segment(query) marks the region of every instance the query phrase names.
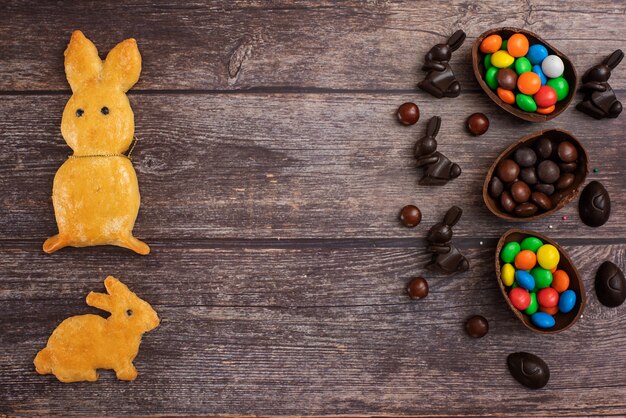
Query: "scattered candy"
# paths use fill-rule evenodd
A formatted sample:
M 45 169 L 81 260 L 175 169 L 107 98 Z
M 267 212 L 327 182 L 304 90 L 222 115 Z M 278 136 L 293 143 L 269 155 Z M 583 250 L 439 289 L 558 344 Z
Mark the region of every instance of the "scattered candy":
M 479 315 L 475 315 L 467 320 L 465 326 L 466 331 L 468 335 L 474 338 L 481 338 L 487 334 L 489 329 L 488 321 L 484 317 Z
M 402 208 L 399 216 L 400 220 L 404 226 L 409 227 L 415 227 L 421 222 L 422 216 L 421 212 L 419 208 L 413 205 L 407 205 Z
M 593 171 L 595 173 L 599 172 L 600 171 L 596 168 L 594 168 Z
M 419 119 L 420 114 L 418 106 L 414 103 L 406 102 L 399 107 L 396 113 L 398 121 L 402 124 L 406 126 L 412 125 L 416 123 Z
M 485 114 L 481 113 L 474 113 L 468 117 L 466 123 L 468 131 L 472 134 L 478 136 L 483 134 L 488 131 L 489 125 L 489 120 Z
M 407 292 L 410 298 L 415 300 L 424 298 L 428 295 L 429 289 L 428 282 L 422 277 L 416 277 L 408 284 L 407 288 Z

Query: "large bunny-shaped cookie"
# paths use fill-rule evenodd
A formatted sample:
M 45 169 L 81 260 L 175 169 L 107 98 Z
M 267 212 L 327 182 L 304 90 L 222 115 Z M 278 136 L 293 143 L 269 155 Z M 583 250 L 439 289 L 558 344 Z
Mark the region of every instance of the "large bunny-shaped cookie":
M 128 39 L 120 43 L 111 50 L 104 61 L 100 60 L 96 46 L 79 31 L 75 31 L 65 52 L 65 72 L 73 94 L 67 103 L 63 113 L 61 128 L 62 136 L 74 152 L 55 174 L 52 196 L 59 234 L 47 239 L 42 247 L 45 252 L 51 253 L 67 246 L 81 247 L 99 245 L 115 245 L 128 248 L 142 255 L 150 253 L 149 246 L 131 235 L 140 205 L 140 198 L 136 173 L 129 158 L 124 153 L 131 145 L 134 135 L 134 116 L 126 93 L 138 80 L 141 69 L 141 58 L 135 39 Z

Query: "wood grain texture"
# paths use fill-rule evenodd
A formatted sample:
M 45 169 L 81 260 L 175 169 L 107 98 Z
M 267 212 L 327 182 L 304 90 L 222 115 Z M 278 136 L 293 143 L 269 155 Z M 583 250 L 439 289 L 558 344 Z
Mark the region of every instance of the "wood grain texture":
M 626 16 L 621 2 L 488 1 L 484 2 L 394 2 L 222 1 L 42 2 L 11 0 L 0 3 L 0 416 L 137 415 L 626 415 L 626 309 L 600 306 L 592 286 L 595 269 L 606 259 L 626 268 L 624 145 L 626 117 L 598 122 L 570 108 L 549 123 L 530 124 L 512 118 L 487 99 L 471 75 L 470 43 L 487 28 L 518 25 L 539 34 L 570 57 L 580 73 L 613 50 L 624 47 Z M 130 96 L 140 141 L 134 153 L 143 202 L 134 232 L 154 250 L 148 258 L 115 247 L 68 249 L 47 256 L 40 250 L 44 239 L 56 231 L 50 195 L 54 174 L 70 151 L 59 135 L 60 118 L 70 92 L 63 74 L 63 52 L 73 29 L 82 29 L 97 45 L 102 55 L 125 37 L 136 37 L 143 57 L 143 75 Z M 492 160 L 511 142 L 528 133 L 554 127 L 569 129 L 588 148 L 592 171 L 587 180 L 600 180 L 612 195 L 613 211 L 610 221 L 598 230 L 583 226 L 578 217 L 576 200 L 554 215 L 533 223 L 509 224 L 490 214 L 481 200 L 482 181 Z M 145 337 L 136 362 L 140 375 L 134 383 L 116 381 L 106 370 L 98 383 L 64 385 L 35 373 L 31 362 L 56 325 L 70 315 L 97 311 L 84 305 L 89 290 L 101 290 L 104 277 L 114 274 L 157 308 L 163 324 Z M 501 299 L 493 269 L 494 248 L 501 233 L 514 226 L 537 230 L 557 240 L 569 252 L 585 282 L 588 303 L 583 317 L 569 330 L 553 336 L 538 336 L 524 329 Z M 453 56 L 452 65 L 464 88 L 460 98 L 438 101 L 415 89 L 424 54 L 458 27 L 469 33 L 465 45 Z M 473 266 L 463 276 L 443 277 L 426 272 L 425 234 L 453 203 L 465 209 L 454 238 Z M 442 187 L 419 186 L 411 149 L 433 115 L 443 116 L 438 149 L 464 168 L 461 177 Z M 529 392 L 512 379 L 506 369 L 506 355 L 517 350 L 532 351 L 547 360 L 553 376 L 545 390 Z M 402 127 L 393 119 L 396 108 L 406 100 L 418 103 L 423 117 L 415 127 Z M 463 331 L 464 320 L 475 313 L 489 318 L 491 329 L 483 340 L 470 340 Z M 430 296 L 419 302 L 407 300 L 404 286 L 414 275 L 424 275 L 430 281 Z M 479 138 L 464 132 L 464 120 L 473 112 L 484 112 L 492 120 L 489 132 Z M 417 203 L 425 218 L 415 229 L 402 228 L 396 218 L 401 206 Z M 626 71 L 618 66 L 610 81 L 620 98 L 626 97 Z

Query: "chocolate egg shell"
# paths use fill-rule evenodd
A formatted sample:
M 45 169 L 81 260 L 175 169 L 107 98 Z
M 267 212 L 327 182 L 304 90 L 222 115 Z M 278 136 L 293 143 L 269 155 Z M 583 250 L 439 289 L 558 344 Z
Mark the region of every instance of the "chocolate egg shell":
M 586 150 L 580 142 L 570 132 L 560 129 L 550 129 L 533 133 L 526 136 L 508 146 L 493 162 L 485 177 L 483 189 L 483 199 L 488 209 L 497 216 L 508 221 L 532 221 L 552 214 L 559 210 L 572 200 L 577 197 L 588 173 L 588 158 Z M 541 210 L 529 217 L 524 218 L 516 216 L 513 212 L 504 211 L 498 198 L 493 198 L 489 193 L 489 183 L 496 173 L 501 162 L 505 160 L 512 160 L 515 152 L 518 148 L 527 147 L 535 151 L 539 160 L 543 160 L 541 149 L 546 153 L 551 152 L 550 158 L 556 158 L 558 146 L 562 141 L 568 141 L 576 147 L 578 155 L 578 161 L 576 169 L 573 173 L 574 177 L 572 184 L 558 195 L 559 199 L 552 199 L 552 209 L 545 211 Z M 555 190 L 552 184 L 537 183 L 531 186 L 532 191 L 538 191 L 549 196 L 553 194 Z M 522 172 L 517 173 L 522 181 Z M 543 142 L 543 147 L 538 146 Z
M 574 324 L 583 313 L 586 302 L 586 292 L 580 275 L 566 252 L 553 240 L 537 232 L 517 229 L 510 229 L 502 235 L 496 247 L 495 258 L 495 267 L 496 279 L 502 295 L 507 304 L 515 316 L 522 322 L 525 327 L 538 334 L 551 334 L 560 332 L 565 330 Z M 558 268 L 566 272 L 570 279 L 570 288 L 576 293 L 577 299 L 574 307 L 569 313 L 558 313 L 554 318 L 556 322 L 555 327 L 548 329 L 542 329 L 535 326 L 531 321 L 529 316 L 518 310 L 513 306 L 508 296 L 508 292 L 501 279 L 501 274 L 502 262 L 499 255 L 503 247 L 510 242 L 520 242 L 525 238 L 530 236 L 538 238 L 545 244 L 551 244 L 559 250 L 560 258 Z
M 551 119 L 562 113 L 569 105 L 573 99 L 578 86 L 578 77 L 575 69 L 572 63 L 568 57 L 556 49 L 547 42 L 534 33 L 520 28 L 505 27 L 490 29 L 477 37 L 472 47 L 472 62 L 474 75 L 484 92 L 499 106 L 511 114 L 521 119 L 532 122 L 543 122 Z M 484 61 L 485 54 L 480 51 L 479 46 L 485 38 L 493 34 L 499 35 L 504 39 L 509 39 L 514 33 L 521 33 L 527 37 L 531 45 L 536 44 L 543 44 L 547 49 L 549 55 L 556 55 L 563 61 L 564 67 L 564 72 L 562 76 L 566 79 L 570 87 L 568 94 L 563 100 L 557 102 L 554 111 L 546 115 L 541 114 L 534 112 L 527 112 L 522 110 L 515 106 L 506 103 L 497 95 L 496 91 L 490 89 L 485 80 L 485 75 L 486 71 Z
M 601 226 L 607 222 L 610 216 L 611 208 L 610 196 L 602 184 L 596 181 L 592 181 L 582 191 L 579 201 L 579 214 L 582 221 L 587 225 L 593 227 L 597 227 Z
M 533 354 L 525 352 L 511 353 L 507 358 L 507 366 L 512 376 L 521 384 L 531 389 L 539 389 L 544 387 L 548 383 L 550 376 L 549 366 L 539 357 Z
M 598 299 L 603 305 L 610 307 L 617 307 L 624 303 L 626 299 L 626 280 L 622 271 L 617 265 L 609 261 L 605 261 L 597 271 L 595 279 L 595 288 Z

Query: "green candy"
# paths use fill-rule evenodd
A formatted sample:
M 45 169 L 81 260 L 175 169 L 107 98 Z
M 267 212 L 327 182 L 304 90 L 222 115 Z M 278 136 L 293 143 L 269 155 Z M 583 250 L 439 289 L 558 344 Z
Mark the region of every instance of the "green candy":
M 506 244 L 501 251 L 500 256 L 502 260 L 506 263 L 512 263 L 517 255 L 521 250 L 519 243 L 515 242 L 511 242 Z
M 493 67 L 493 66 L 491 63 L 491 55 L 493 54 L 486 54 L 483 61 L 485 69 L 487 70 Z
M 496 67 L 492 67 L 488 69 L 485 76 L 485 80 L 488 86 L 493 90 L 497 89 L 499 85 L 497 81 L 497 73 L 499 69 Z
M 516 282 L 515 282 L 511 285 L 511 289 L 513 289 L 519 287 L 518 283 Z
M 535 284 L 537 289 L 541 289 L 549 287 L 552 283 L 553 277 L 552 273 L 548 270 L 544 269 L 540 267 L 535 267 L 529 272 L 535 280 Z
M 529 60 L 525 57 L 520 57 L 515 60 L 515 69 L 518 75 L 521 75 L 522 73 L 529 72 L 532 70 L 532 65 Z
M 532 96 L 526 95 L 521 93 L 516 95 L 516 102 L 518 107 L 524 111 L 530 112 L 534 112 L 537 110 L 537 106 Z
M 557 101 L 561 101 L 568 95 L 569 91 L 569 85 L 567 81 L 564 77 L 561 76 L 556 78 L 550 79 L 546 84 L 551 87 L 556 91 L 557 97 Z
M 504 40 L 502 41 L 502 45 L 500 49 L 501 50 L 507 50 L 507 48 L 508 40 Z
M 539 239 L 535 237 L 527 237 L 521 241 L 521 250 L 529 250 L 535 253 L 536 253 L 539 248 L 543 245 L 543 242 Z
M 537 312 L 539 306 L 537 301 L 537 297 L 535 292 L 531 292 L 530 295 L 530 303 L 529 305 L 524 311 L 526 314 L 531 315 Z

